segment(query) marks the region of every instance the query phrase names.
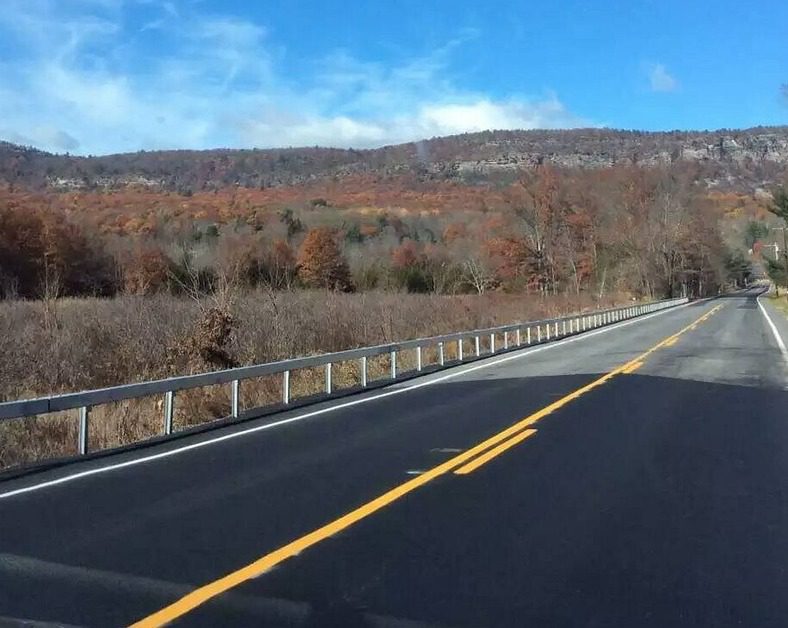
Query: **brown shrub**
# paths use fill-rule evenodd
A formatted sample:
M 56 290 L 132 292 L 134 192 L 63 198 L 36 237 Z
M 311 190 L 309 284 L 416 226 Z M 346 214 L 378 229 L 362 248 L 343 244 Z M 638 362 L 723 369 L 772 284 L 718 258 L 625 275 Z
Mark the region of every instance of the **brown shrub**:
M 153 247 L 139 248 L 128 255 L 123 264 L 124 290 L 127 294 L 136 295 L 147 295 L 162 291 L 168 287 L 173 268 L 173 262 L 160 249 Z
M 309 231 L 299 251 L 298 260 L 298 275 L 304 285 L 314 288 L 325 288 L 331 290 L 350 291 L 352 287 L 348 265 L 342 254 L 337 241 L 337 234 L 335 230 L 327 228 L 317 228 Z
M 497 294 L 451 296 L 378 293 L 354 294 L 306 291 L 278 292 L 260 289 L 241 294 L 222 310 L 210 297 L 203 302 L 180 295 L 124 296 L 111 299 L 60 299 L 55 302 L 57 328 L 46 327 L 45 303 L 26 301 L 0 302 L 0 400 L 11 400 L 154 379 L 179 374 L 266 362 L 288 358 L 557 315 L 562 312 L 603 305 L 584 296 L 544 298 Z M 45 417 L 0 423 L 0 468 L 40 458 L 75 453 L 76 412 L 56 418 Z M 161 400 L 146 399 L 95 408 L 91 420 L 91 447 L 113 446 L 144 438 L 162 430 Z M 183 426 L 227 415 L 228 387 L 216 387 L 177 395 L 176 425 Z M 258 382 L 244 382 L 242 395 L 248 408 L 280 399 L 280 377 Z M 292 379 L 295 393 L 307 395 L 322 390 L 322 373 L 304 373 Z M 353 363 L 336 367 L 337 386 L 351 385 L 359 378 Z M 370 379 L 386 376 L 387 355 L 378 362 L 370 359 Z M 447 359 L 453 356 L 454 347 L 447 347 Z M 407 356 L 402 356 L 401 366 L 408 366 Z

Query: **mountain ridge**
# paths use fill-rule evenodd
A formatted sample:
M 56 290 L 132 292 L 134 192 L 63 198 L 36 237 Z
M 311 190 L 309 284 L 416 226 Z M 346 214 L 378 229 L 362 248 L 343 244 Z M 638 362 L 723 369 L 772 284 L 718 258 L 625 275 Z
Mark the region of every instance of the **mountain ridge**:
M 685 162 L 694 164 L 706 185 L 751 191 L 781 179 L 788 168 L 788 126 L 706 131 L 644 131 L 597 128 L 562 130 L 516 130 L 467 133 L 369 149 L 307 147 L 144 151 L 97 156 L 78 156 L 54 153 L 0 141 L 0 182 L 39 189 L 109 189 L 139 186 L 187 193 L 230 186 L 257 188 L 298 185 L 323 180 L 340 180 L 351 175 L 371 175 L 383 178 L 410 176 L 423 180 L 439 180 L 470 184 L 505 182 L 517 177 L 517 172 L 546 162 L 558 167 L 587 169 L 638 166 L 655 167 Z

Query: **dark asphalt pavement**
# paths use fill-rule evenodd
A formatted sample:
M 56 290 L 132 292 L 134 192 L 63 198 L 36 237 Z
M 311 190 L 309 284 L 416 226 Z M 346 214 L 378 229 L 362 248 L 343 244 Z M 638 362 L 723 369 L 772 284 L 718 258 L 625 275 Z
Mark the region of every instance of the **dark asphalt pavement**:
M 396 386 L 402 389 L 433 379 L 436 383 L 388 396 L 370 392 L 367 402 L 135 465 L 4 498 L 9 491 L 256 427 L 250 422 L 144 449 L 0 483 L 0 616 L 66 625 L 125 626 L 169 605 L 197 587 L 235 571 L 432 468 L 633 359 L 717 307 L 713 315 L 647 356 L 637 370 L 611 378 L 537 422 L 536 433 L 465 476 L 448 472 L 292 558 L 177 618 L 176 626 L 784 626 L 788 624 L 788 425 L 785 361 L 753 295 L 744 295 L 690 305 L 535 351 L 527 350 L 461 368 L 448 380 L 441 373 Z

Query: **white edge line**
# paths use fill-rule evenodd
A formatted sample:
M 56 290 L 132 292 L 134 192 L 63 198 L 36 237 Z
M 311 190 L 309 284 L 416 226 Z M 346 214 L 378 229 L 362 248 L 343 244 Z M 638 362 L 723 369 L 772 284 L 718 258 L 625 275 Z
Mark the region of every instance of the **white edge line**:
M 308 412 L 297 416 L 239 431 L 143 457 L 71 474 L 51 480 L 9 491 L 0 494 L 0 500 L 70 482 L 87 477 L 162 459 L 182 453 L 306 419 L 428 386 L 472 372 L 528 356 L 536 353 L 612 331 L 633 324 L 647 320 L 653 317 L 683 308 L 694 302 L 689 302 L 678 306 L 668 308 L 574 336 L 523 350 L 517 350 L 514 354 L 486 361 L 482 364 L 474 365 L 450 367 L 451 372 L 439 377 L 412 384 L 403 383 L 404 387 L 392 389 L 373 395 Z M 780 338 L 781 347 L 785 350 Z M 772 324 L 773 331 L 777 331 Z
M 759 308 L 766 320 L 776 341 L 784 359 L 788 364 L 788 350 L 776 326 L 760 300 L 760 295 L 757 299 L 757 301 Z

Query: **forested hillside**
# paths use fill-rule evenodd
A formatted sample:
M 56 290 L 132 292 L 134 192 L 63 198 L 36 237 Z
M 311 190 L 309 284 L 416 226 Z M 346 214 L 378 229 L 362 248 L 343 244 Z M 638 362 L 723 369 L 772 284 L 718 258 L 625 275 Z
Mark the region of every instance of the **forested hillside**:
M 767 234 L 769 188 L 784 181 L 788 147 L 788 128 L 758 129 L 705 133 L 644 133 L 601 130 L 494 132 L 470 134 L 372 150 L 307 149 L 146 152 L 100 157 L 53 155 L 8 144 L 0 146 L 0 290 L 2 296 L 149 294 L 157 292 L 211 291 L 228 279 L 236 286 L 288 289 L 297 286 L 352 291 L 380 289 L 449 294 L 499 291 L 544 294 L 667 296 L 679 293 L 704 294 L 746 277 L 750 263 L 747 251 Z
M 56 155 L 0 142 L 0 180 L 39 188 L 43 187 L 88 189 L 137 185 L 187 193 L 233 185 L 254 188 L 299 184 L 311 181 L 340 181 L 351 175 L 367 174 L 379 178 L 410 174 L 421 180 L 470 183 L 511 181 L 520 168 L 546 163 L 561 167 L 602 168 L 633 165 L 662 166 L 683 162 L 694 163 L 708 184 L 749 190 L 777 177 L 788 163 L 788 127 L 742 129 L 707 132 L 669 132 L 661 133 L 599 129 L 580 129 L 560 131 L 492 131 L 452 136 L 369 150 L 348 150 L 316 147 L 257 150 L 158 151 L 91 157 Z

